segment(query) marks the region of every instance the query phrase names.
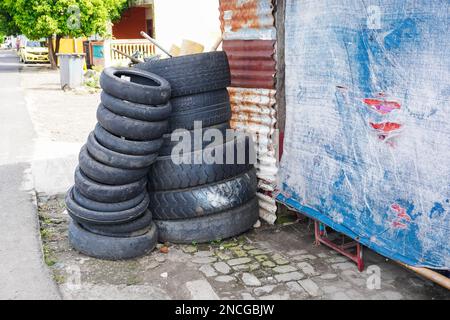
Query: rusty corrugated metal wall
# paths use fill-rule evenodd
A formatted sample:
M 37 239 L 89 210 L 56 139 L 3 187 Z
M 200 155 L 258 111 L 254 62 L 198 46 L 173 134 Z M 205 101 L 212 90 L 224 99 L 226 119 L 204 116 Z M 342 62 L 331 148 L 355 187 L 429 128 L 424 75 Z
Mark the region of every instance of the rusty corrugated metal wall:
M 274 8 L 271 0 L 220 0 L 220 16 L 224 42 L 223 49 L 227 54 L 229 59 L 232 78 L 232 83 L 229 89 L 233 113 L 231 124 L 233 128 L 243 130 L 253 135 L 257 144 L 259 189 L 260 213 L 261 218 L 270 223 L 275 223 L 277 206 L 271 192 L 275 191 L 278 168 L 278 158 L 277 154 L 278 138 L 276 127 L 277 112 L 275 94 L 276 96 L 276 58 L 276 36 L 275 19 L 273 14 Z

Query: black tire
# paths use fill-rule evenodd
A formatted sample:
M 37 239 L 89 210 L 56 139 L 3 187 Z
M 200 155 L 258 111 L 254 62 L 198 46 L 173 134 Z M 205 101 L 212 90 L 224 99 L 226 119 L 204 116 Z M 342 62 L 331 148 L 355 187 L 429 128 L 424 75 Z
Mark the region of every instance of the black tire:
M 148 232 L 152 224 L 152 214 L 148 209 L 143 215 L 134 220 L 130 222 L 125 223 L 116 225 L 95 225 L 83 223 L 79 224 L 86 230 L 93 233 L 105 236 L 114 237 L 133 237 L 142 235 Z
M 161 191 L 190 188 L 213 183 L 231 178 L 248 171 L 253 168 L 253 164 L 250 162 L 249 151 L 251 144 L 249 138 L 244 136 L 237 139 L 228 140 L 225 144 L 204 149 L 206 151 L 213 150 L 219 154 L 223 152 L 222 163 L 206 163 L 204 156 L 202 162 L 197 164 L 194 161 L 197 155 L 205 151 L 195 151 L 195 153 L 185 154 L 188 163 L 175 164 L 171 156 L 159 157 L 155 163 L 150 168 L 148 176 L 149 178 L 148 189 L 152 191 Z M 227 158 L 226 153 L 234 149 L 234 157 L 232 165 L 226 163 Z M 238 163 L 240 150 L 245 150 L 246 155 L 243 162 Z
M 89 210 L 104 212 L 111 212 L 127 210 L 135 207 L 144 200 L 145 196 L 147 193 L 145 190 L 135 197 L 129 200 L 121 202 L 114 203 L 100 202 L 92 200 L 82 194 L 78 189 L 79 188 L 75 186 L 72 190 L 73 190 L 73 197 L 76 202 L 81 206 Z
M 133 221 L 142 215 L 147 210 L 149 203 L 149 199 L 148 195 L 145 195 L 144 199 L 136 206 L 130 209 L 112 212 L 105 212 L 90 210 L 83 207 L 74 200 L 73 193 L 73 186 L 67 193 L 65 199 L 66 208 L 70 216 L 79 223 L 86 223 L 100 225 L 106 225 L 119 224 Z
M 172 89 L 172 98 L 182 96 L 189 95 L 221 89 L 228 87 L 231 83 L 231 78 L 228 60 L 225 52 L 218 51 L 177 57 L 167 59 L 155 60 L 151 60 L 147 62 L 136 65 L 136 68 L 154 73 L 168 80 Z
M 86 197 L 95 201 L 111 203 L 116 203 L 126 201 L 135 198 L 145 190 L 146 192 L 147 176 L 135 182 L 129 184 L 112 186 L 99 183 L 91 179 L 81 171 L 80 167 L 77 167 L 75 171 L 75 184 L 80 193 Z
M 80 152 L 79 157 L 79 165 L 82 171 L 90 178 L 97 182 L 109 185 L 122 185 L 131 183 L 139 180 L 143 177 L 148 173 L 149 168 L 137 169 L 125 169 L 117 168 L 110 166 L 104 164 L 94 159 L 89 153 L 86 146 L 83 146 Z
M 100 144 L 109 149 L 113 151 L 125 154 L 132 155 L 146 155 L 156 153 L 160 150 L 163 144 L 163 137 L 156 140 L 142 141 L 128 140 L 124 138 L 119 137 L 109 132 L 105 129 L 98 123 L 97 124 L 94 131 L 97 140 Z
M 169 101 L 171 94 L 171 90 L 169 82 L 165 79 L 155 74 L 141 70 L 139 70 L 132 68 L 115 68 L 111 67 L 104 69 L 100 77 L 100 85 L 104 91 L 113 96 L 120 99 L 142 104 L 153 105 L 165 104 Z M 131 79 L 128 81 L 121 78 L 123 75 Z
M 141 155 L 137 156 L 124 154 L 109 150 L 100 144 L 95 137 L 94 132 L 90 133 L 86 146 L 89 153 L 93 158 L 102 163 L 116 168 L 127 169 L 137 169 L 148 168 L 155 162 L 158 155 L 157 153 L 146 155 Z
M 110 132 L 118 136 L 133 140 L 144 141 L 158 139 L 162 137 L 168 131 L 168 121 L 161 121 L 149 122 L 130 118 L 118 115 L 112 112 L 100 104 L 97 111 L 97 119 L 101 126 Z
M 221 213 L 204 217 L 191 219 L 173 220 L 156 220 L 154 221 L 158 228 L 159 232 L 159 242 L 165 242 L 179 243 L 181 244 L 202 243 L 225 239 L 239 235 L 251 229 L 258 219 L 259 215 L 259 208 L 257 199 L 255 198 L 243 205 Z
M 219 90 L 192 95 L 185 96 L 176 98 L 171 101 L 173 105 L 173 111 L 169 119 L 169 128 L 170 132 L 177 129 L 181 129 L 194 130 L 194 121 L 201 121 L 203 127 L 213 126 L 221 123 L 228 122 L 231 118 L 231 109 L 229 95 L 226 89 Z
M 69 241 L 73 248 L 78 251 L 89 256 L 101 259 L 114 260 L 122 260 L 136 258 L 146 254 L 154 249 L 157 243 L 158 233 L 156 226 L 153 223 L 150 230 L 144 235 L 136 237 L 128 237 L 124 238 L 116 237 L 108 237 L 92 233 L 87 231 L 74 221 L 71 221 L 69 228 Z
M 125 116 L 131 118 L 146 121 L 158 121 L 167 120 L 171 114 L 172 108 L 170 101 L 162 105 L 148 105 L 140 104 L 116 98 L 102 90 L 101 97 L 101 101 L 104 106 L 113 112 L 119 115 Z
M 163 135 L 163 143 L 159 151 L 159 156 L 166 156 L 171 155 L 173 149 L 181 140 L 176 141 L 172 141 L 172 135 L 175 139 L 176 135 L 172 133 Z M 201 133 L 201 137 L 204 137 L 204 133 L 208 130 L 215 129 L 219 130 L 222 135 L 224 142 L 226 138 L 226 132 L 230 127 L 229 121 L 221 124 L 209 127 L 202 128 Z M 211 141 L 202 141 L 202 143 L 199 147 L 202 149 L 211 144 Z M 194 141 L 194 130 L 190 130 L 188 134 L 190 141 Z M 193 143 L 191 144 L 192 148 L 188 151 L 191 152 L 197 150 L 195 145 Z
M 149 192 L 150 203 L 149 208 L 153 213 L 155 219 L 162 220 L 167 220 L 186 219 L 210 215 L 225 211 L 241 205 L 247 202 L 256 196 L 257 184 L 256 169 L 251 170 L 231 179 L 195 188 L 167 191 Z

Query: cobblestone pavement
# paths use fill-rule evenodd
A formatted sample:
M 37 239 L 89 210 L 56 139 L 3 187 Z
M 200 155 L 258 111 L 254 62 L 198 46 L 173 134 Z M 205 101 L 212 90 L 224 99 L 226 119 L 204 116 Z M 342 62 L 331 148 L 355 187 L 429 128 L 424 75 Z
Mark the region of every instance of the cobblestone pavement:
M 46 260 L 53 273 L 63 297 L 67 299 L 240 299 L 248 300 L 285 299 L 450 299 L 449 292 L 367 249 L 365 253 L 366 271 L 359 273 L 355 264 L 328 248 L 314 245 L 313 226 L 307 221 L 285 226 L 264 226 L 234 239 L 199 245 L 161 245 L 153 253 L 136 260 L 115 262 L 98 260 L 81 255 L 70 248 L 67 239 L 67 225 L 68 217 L 65 213 L 62 199 L 42 199 L 39 205 Z

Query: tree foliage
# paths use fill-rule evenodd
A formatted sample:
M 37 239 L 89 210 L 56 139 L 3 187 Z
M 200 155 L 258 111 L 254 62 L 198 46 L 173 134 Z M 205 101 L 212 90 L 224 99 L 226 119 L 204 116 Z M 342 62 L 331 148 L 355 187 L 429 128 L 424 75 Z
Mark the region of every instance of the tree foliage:
M 17 26 L 21 33 L 31 39 L 39 39 L 45 37 L 50 37 L 54 35 L 76 37 L 90 36 L 94 34 L 98 34 L 103 36 L 107 34 L 108 21 L 117 19 L 120 15 L 122 11 L 127 5 L 127 0 L 0 0 L 3 4 L 2 6 L 12 19 L 15 26 Z

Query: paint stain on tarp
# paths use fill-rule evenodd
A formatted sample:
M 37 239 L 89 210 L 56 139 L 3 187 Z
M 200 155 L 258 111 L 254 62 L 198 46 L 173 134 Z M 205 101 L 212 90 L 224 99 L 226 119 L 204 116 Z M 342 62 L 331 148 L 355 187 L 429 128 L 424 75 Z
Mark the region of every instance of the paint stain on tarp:
M 380 114 L 385 115 L 397 109 L 401 109 L 401 107 L 400 103 L 393 101 L 379 99 L 367 98 L 363 100 L 366 105 L 367 105 Z

